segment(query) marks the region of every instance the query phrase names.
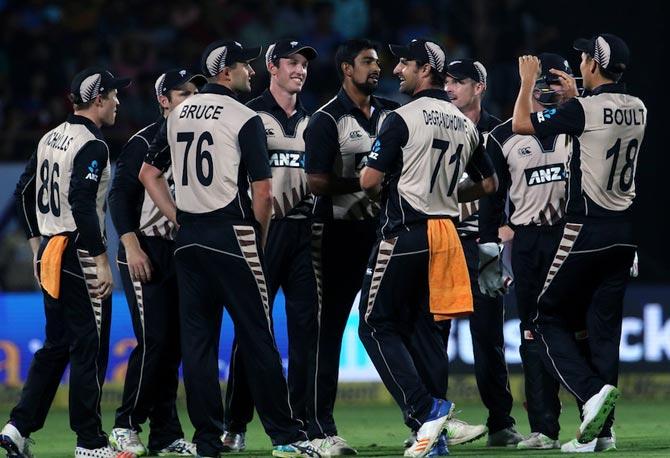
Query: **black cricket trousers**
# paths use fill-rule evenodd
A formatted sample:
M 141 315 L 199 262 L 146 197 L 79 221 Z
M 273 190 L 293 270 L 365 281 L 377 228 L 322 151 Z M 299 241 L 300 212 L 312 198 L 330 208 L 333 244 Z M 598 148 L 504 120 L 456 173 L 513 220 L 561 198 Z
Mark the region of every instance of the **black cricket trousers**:
M 305 438 L 298 422 L 292 418 L 287 383 L 283 376 L 281 359 L 275 343 L 269 307 L 269 291 L 265 276 L 258 230 L 247 222 L 236 224 L 213 217 L 195 216 L 183 217 L 176 241 L 175 260 L 179 288 L 181 336 L 184 379 L 189 416 L 195 428 L 194 441 L 201 456 L 216 455 L 223 450 L 220 437 L 223 432 L 224 413 L 219 378 L 218 354 L 223 305 L 228 310 L 234 324 L 245 367 L 249 375 L 247 379 L 263 425 L 273 444 L 288 444 Z
M 270 298 L 270 311 L 278 289 L 282 288 L 285 298 L 288 340 L 288 384 L 291 404 L 295 417 L 303 423 L 303 429 L 307 425 L 308 411 L 313 414 L 315 359 L 316 353 L 317 319 L 321 295 L 316 283 L 321 281 L 320 276 L 319 261 L 323 224 L 315 223 L 310 219 L 298 219 L 284 218 L 272 221 L 265 250 L 265 261 Z M 247 425 L 253 418 L 254 403 L 248 382 L 249 376 L 246 372 L 236 337 L 231 350 L 231 362 L 225 400 L 225 430 L 237 433 L 245 432 Z
M 97 282 L 95 262 L 88 252 L 75 246 L 74 237 L 71 236 L 62 258 L 61 271 L 60 298 L 56 300 L 43 291 L 46 320 L 46 337 L 43 347 L 35 353 L 19 402 L 10 414 L 10 420 L 25 438 L 42 428 L 61 379 L 68 364 L 70 364 L 69 395 L 70 426 L 77 435 L 77 446 L 90 449 L 107 446 L 107 435 L 102 429 L 100 402 L 107 367 L 111 313 L 111 296 L 104 300 L 93 297 L 92 290 Z M 38 263 L 50 237 L 44 237 L 38 253 Z
M 578 403 L 584 403 L 606 384 L 617 385 L 619 365 L 619 348 L 621 333 L 624 295 L 636 247 L 633 237 L 632 223 L 624 218 L 607 218 L 603 219 L 585 218 L 578 222 L 568 220 L 551 266 L 538 299 L 538 313 L 534 320 L 543 348 L 541 354 L 545 366 L 564 387 L 576 397 Z M 588 349 L 584 350 L 575 336 L 574 320 L 582 320 L 586 322 Z M 614 418 L 613 412 L 601 432 L 600 437 L 611 435 L 610 428 Z
M 432 319 L 429 309 L 429 254 L 426 226 L 420 226 L 388 240 L 381 240 L 373 248 L 365 275 L 359 308 L 359 336 L 383 382 L 403 412 L 405 424 L 416 431 L 429 415 L 434 397 L 445 398 L 446 392 L 440 396 L 433 394 L 444 389 L 448 372 L 448 359 L 441 332 L 437 326 L 428 325 Z M 415 338 L 418 333 L 422 333 L 422 339 Z
M 184 435 L 177 415 L 176 402 L 178 383 L 178 371 L 181 360 L 181 353 L 179 333 L 179 310 L 177 281 L 174 263 L 174 241 L 152 236 L 138 235 L 141 246 L 149 258 L 153 269 L 152 280 L 147 283 L 131 280 L 124 247 L 120 243 L 117 261 L 131 316 L 134 333 L 138 342 L 129 357 L 121 406 L 116 410 L 115 428 L 125 428 L 141 432 L 141 424 L 150 419 L 148 449 L 154 451 L 161 450 Z

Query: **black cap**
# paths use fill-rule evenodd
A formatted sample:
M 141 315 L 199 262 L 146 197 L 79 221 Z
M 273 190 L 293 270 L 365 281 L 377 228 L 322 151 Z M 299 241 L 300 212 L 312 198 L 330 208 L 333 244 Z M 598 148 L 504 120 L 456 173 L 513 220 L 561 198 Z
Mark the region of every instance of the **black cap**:
M 487 71 L 483 64 L 472 59 L 458 59 L 460 60 L 455 60 L 449 63 L 446 72 L 448 75 L 457 80 L 463 80 L 469 78 L 479 83 L 487 84 Z
M 74 103 L 85 103 L 94 99 L 99 95 L 114 89 L 120 89 L 128 86 L 131 81 L 129 78 L 115 78 L 111 72 L 101 67 L 90 67 L 76 74 L 71 83 L 71 93 L 74 98 Z
M 622 39 L 612 34 L 601 34 L 589 39 L 580 38 L 575 41 L 573 45 L 574 49 L 584 52 L 591 56 L 601 67 L 610 72 L 619 74 L 624 72 L 629 64 L 630 54 L 629 48 Z
M 279 59 L 288 57 L 294 54 L 301 54 L 309 61 L 315 59 L 318 55 L 316 50 L 312 47 L 304 44 L 297 40 L 288 39 L 284 39 L 270 45 L 265 55 L 266 65 L 269 65 L 270 62 L 275 62 Z
M 159 76 L 155 83 L 156 96 L 166 95 L 170 91 L 189 82 L 193 82 L 194 85 L 199 88 L 207 82 L 206 78 L 200 74 L 192 74 L 184 69 L 174 69 L 166 72 Z
M 544 79 L 545 82 L 549 84 L 560 83 L 560 78 L 548 70 L 552 69 L 560 70 L 573 76 L 573 72 L 567 60 L 563 57 L 557 54 L 551 53 L 542 53 L 538 56 L 541 66 L 540 75 L 540 79 Z
M 446 66 L 446 54 L 441 46 L 434 42 L 423 39 L 413 39 L 407 46 L 390 44 L 389 47 L 392 54 L 399 58 L 404 58 L 408 60 L 417 60 L 423 63 L 427 63 L 440 73 L 444 73 Z
M 239 42 L 233 41 L 218 40 L 210 44 L 203 53 L 201 59 L 201 69 L 204 75 L 208 77 L 213 77 L 222 71 L 224 67 L 229 66 L 237 62 L 247 63 L 259 57 L 261 52 L 261 47 L 244 48 Z

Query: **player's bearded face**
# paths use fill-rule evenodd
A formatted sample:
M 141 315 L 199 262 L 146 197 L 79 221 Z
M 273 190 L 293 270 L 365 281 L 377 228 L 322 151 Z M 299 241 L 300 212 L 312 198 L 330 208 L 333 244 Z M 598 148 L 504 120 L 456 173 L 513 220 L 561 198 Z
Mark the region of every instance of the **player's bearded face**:
M 273 75 L 276 75 L 279 86 L 288 92 L 293 94 L 301 92 L 303 86 L 306 80 L 307 75 L 308 61 L 306 57 L 300 54 L 295 54 L 287 58 L 281 58 L 278 64 L 280 65 L 273 71 Z
M 363 93 L 367 95 L 370 95 L 375 92 L 378 86 L 380 74 L 380 69 L 377 52 L 373 49 L 368 49 L 360 52 L 354 60 L 352 79 L 353 84 Z
M 251 92 L 251 78 L 255 73 L 250 64 L 246 62 L 238 62 L 230 71 L 231 85 L 231 89 L 237 92 Z

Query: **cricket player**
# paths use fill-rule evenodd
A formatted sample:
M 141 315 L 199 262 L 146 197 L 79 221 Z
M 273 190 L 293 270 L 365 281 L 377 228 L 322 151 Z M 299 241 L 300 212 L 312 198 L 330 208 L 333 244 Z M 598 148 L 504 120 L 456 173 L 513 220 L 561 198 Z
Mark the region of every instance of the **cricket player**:
M 583 419 L 575 441 L 564 445 L 566 451 L 579 448 L 579 444 L 588 444 L 597 438 L 611 436 L 612 415 L 619 392 L 617 387 L 623 300 L 636 247 L 632 231 L 632 204 L 635 197 L 635 171 L 647 120 L 647 109 L 640 99 L 627 93 L 621 79 L 629 64 L 630 51 L 623 39 L 611 34 L 600 34 L 591 38 L 575 40 L 574 46 L 581 54 L 580 70 L 586 95 L 578 98 L 574 80 L 567 75 L 557 73 L 566 91 L 574 97 L 559 107 L 536 112 L 532 111 L 532 93 L 539 70 L 539 60 L 533 56 L 519 57 L 521 86 L 514 110 L 512 128 L 515 133 L 543 137 L 559 134 L 573 135 L 579 143 L 569 160 L 565 228 L 557 251 L 538 298 L 538 313 L 534 320 L 542 349 L 541 354 L 546 367 L 583 405 Z M 582 353 L 570 324 L 577 317 L 584 317 L 587 323 L 589 350 L 587 354 Z
M 178 289 L 173 257 L 176 226 L 159 210 L 137 178 L 150 144 L 170 111 L 207 82 L 204 76 L 191 74 L 184 69 L 174 69 L 160 75 L 155 84 L 155 94 L 161 113 L 159 118 L 133 135 L 125 145 L 118 159 L 108 199 L 111 216 L 121 240 L 117 260 L 138 344 L 129 357 L 121 406 L 117 409 L 115 423 L 110 435 L 110 444 L 118 450 L 129 451 L 141 457 L 150 451 L 163 454 L 195 455 L 195 446 L 185 440 L 175 405 L 178 383 L 178 370 L 181 360 L 179 329 Z M 147 418 L 151 420 L 148 449 L 143 445 L 138 434 Z M 170 168 L 165 176 L 174 188 L 172 173 Z
M 287 387 L 273 334 L 269 306 L 268 284 L 265 277 L 263 255 L 272 208 L 271 176 L 264 130 L 260 116 L 237 101 L 237 92 L 250 92 L 250 79 L 255 74 L 249 63 L 260 55 L 260 48 L 244 48 L 239 42 L 218 40 L 209 45 L 202 54 L 201 67 L 209 82 L 199 93 L 188 98 L 169 114 L 165 125 L 154 140 L 140 172 L 140 179 L 163 214 L 179 226 L 176 240 L 175 259 L 178 283 L 183 369 L 189 415 L 195 429 L 194 440 L 199 457 L 218 457 L 223 450 L 223 405 L 219 382 L 218 352 L 223 305 L 232 317 L 246 369 L 254 376 L 247 379 L 263 425 L 273 444 L 273 457 L 318 456 L 292 416 Z M 176 204 L 172 199 L 163 174 L 171 163 L 173 168 Z
M 322 232 L 322 226 L 312 220 L 313 196 L 309 193 L 304 167 L 304 132 L 310 117 L 298 97 L 307 79 L 309 62 L 317 57 L 315 49 L 297 40 L 284 39 L 270 45 L 266 53 L 266 66 L 270 76 L 270 86 L 259 96 L 246 105 L 257 112 L 262 119 L 267 140 L 270 167 L 272 171 L 273 211 L 265 253 L 269 291 L 269 302 L 272 306 L 279 286 L 285 295 L 289 345 L 288 384 L 293 414 L 306 426 L 308 417 L 307 412 L 313 408 L 313 386 L 312 379 L 315 369 L 317 312 L 319 307 L 317 256 L 313 256 L 315 233 Z M 226 396 L 224 447 L 230 451 L 244 451 L 246 427 L 253 416 L 254 404 L 247 379 L 254 374 L 247 374 L 237 340 L 233 344 Z
M 379 225 L 379 239 L 371 254 L 363 285 L 360 304 L 359 335 L 382 380 L 402 410 L 407 426 L 417 431 L 416 440 L 405 452 L 405 456 L 423 457 L 430 453 L 442 438 L 434 456 L 447 454 L 446 439 L 443 432 L 455 406 L 452 402 L 432 394 L 426 384 L 431 382 L 427 373 L 447 364 L 440 332 L 436 326 L 424 330 L 433 337 L 433 344 L 419 348 L 411 338 L 417 324 L 425 321 L 427 315 L 434 315 L 438 321 L 472 313 L 472 297 L 467 267 L 454 222 L 459 216 L 458 201 L 471 201 L 496 190 L 497 182 L 490 162 L 485 154 L 483 138 L 472 122 L 450 103 L 445 89 L 446 53 L 433 41 L 413 40 L 407 46 L 391 45 L 391 51 L 400 60 L 394 71 L 400 80 L 400 91 L 413 97 L 411 102 L 397 109 L 388 116 L 370 153 L 360 179 L 361 186 L 372 199 L 381 195 L 382 210 Z M 464 169 L 470 177 L 458 184 Z
M 111 311 L 112 275 L 108 259 L 105 236 L 106 197 L 110 176 L 109 149 L 101 131 L 102 126 L 111 126 L 115 123 L 119 102 L 117 91 L 131 84 L 128 78 L 117 78 L 104 68 L 90 67 L 78 73 L 71 82 L 70 97 L 74 111 L 65 121 L 42 137 L 17 186 L 15 193 L 19 214 L 35 257 L 35 270 L 43 291 L 46 320 L 46 339 L 43 347 L 36 352 L 19 402 L 10 413 L 10 419 L 0 433 L 0 445 L 13 457 L 32 457 L 28 444 L 30 435 L 42 428 L 66 366 L 70 363 L 69 396 L 70 425 L 77 437 L 74 457 L 110 458 L 119 454 L 108 445 L 107 435 L 102 429 L 100 402 L 108 358 Z

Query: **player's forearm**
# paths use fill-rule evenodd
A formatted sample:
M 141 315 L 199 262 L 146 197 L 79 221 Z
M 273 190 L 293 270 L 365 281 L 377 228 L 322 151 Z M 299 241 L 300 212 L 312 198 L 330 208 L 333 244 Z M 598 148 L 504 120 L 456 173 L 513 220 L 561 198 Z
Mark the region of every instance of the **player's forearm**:
M 253 194 L 252 205 L 254 216 L 261 228 L 261 242 L 263 249 L 265 246 L 270 222 L 272 215 L 272 195 L 270 191 L 269 193 L 263 192 L 257 192 Z
M 458 184 L 458 201 L 461 203 L 477 200 L 487 195 L 495 193 L 498 186 L 498 182 L 495 174 L 478 182 L 474 182 L 471 178 L 467 178 Z
M 126 251 L 136 251 L 141 249 L 140 243 L 138 238 L 135 232 L 128 232 L 122 235 L 121 235 L 120 239 Z
M 534 81 L 527 80 L 522 82 L 521 85 L 514 108 L 512 122 L 512 129 L 514 133 L 526 135 L 534 134 L 535 132 L 530 117 L 532 110 L 532 94 L 534 86 Z
M 145 163 L 140 171 L 139 178 L 152 200 L 164 215 L 175 224 L 178 224 L 176 218 L 176 204 L 170 192 L 167 181 L 157 168 L 151 165 Z

